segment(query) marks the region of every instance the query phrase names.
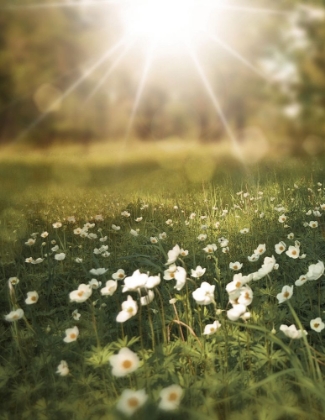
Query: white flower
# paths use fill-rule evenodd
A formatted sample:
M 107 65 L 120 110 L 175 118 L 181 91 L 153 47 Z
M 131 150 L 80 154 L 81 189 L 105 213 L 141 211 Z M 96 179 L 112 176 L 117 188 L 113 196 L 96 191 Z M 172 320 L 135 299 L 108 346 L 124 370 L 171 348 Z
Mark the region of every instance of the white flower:
M 119 377 L 123 377 L 130 373 L 131 373 L 138 369 L 140 361 L 136 353 L 135 353 L 126 347 L 122 347 L 117 355 L 113 355 L 109 358 L 109 362 L 112 367 L 112 375 Z
M 259 255 L 253 254 L 252 255 L 247 257 L 248 261 L 253 262 L 257 261 L 259 259 Z
M 313 228 L 317 228 L 318 226 L 318 222 L 316 221 L 310 221 L 309 224 L 310 227 Z
M 100 214 L 96 215 L 94 217 L 95 222 L 96 221 L 103 221 L 104 219 L 102 215 Z
M 235 293 L 238 298 L 240 289 L 247 283 L 251 281 L 253 278 L 253 274 L 251 274 L 247 276 L 243 276 L 242 273 L 238 273 L 233 276 L 233 278 L 232 282 L 228 283 L 226 287 L 226 290 L 229 295 L 233 295 L 234 297 L 233 293 Z
M 295 281 L 295 285 L 297 286 L 301 286 L 305 284 L 307 280 L 308 280 L 306 275 L 301 275 L 298 280 Z
M 124 217 L 130 217 L 131 214 L 127 211 L 123 211 L 122 213 L 121 211 L 121 215 Z
M 241 269 L 243 265 L 243 264 L 237 261 L 235 262 L 230 262 L 229 264 L 229 268 L 235 271 L 237 271 Z
M 288 250 L 286 251 L 286 255 L 294 259 L 297 259 L 299 257 L 300 249 L 298 246 L 289 246 Z
M 107 241 L 107 236 L 106 236 L 99 238 L 100 243 L 101 242 L 103 242 Z
M 93 289 L 98 289 L 101 285 L 102 283 L 96 279 L 91 279 L 88 284 L 89 284 L 89 286 Z
M 19 308 L 19 309 L 12 311 L 9 314 L 5 315 L 5 320 L 9 322 L 13 322 L 18 320 L 22 318 L 24 316 L 24 312 L 23 310 Z
M 148 290 L 148 294 L 146 296 L 142 296 L 140 299 L 140 302 L 141 306 L 145 306 L 152 302 L 155 296 L 153 291 L 152 290 Z
M 116 322 L 122 323 L 126 321 L 135 315 L 136 315 L 138 308 L 137 302 L 133 300 L 133 298 L 129 295 L 128 294 L 127 299 L 127 300 L 122 303 L 122 311 L 120 311 L 116 318 Z
M 227 248 L 228 244 L 229 244 L 229 240 L 225 238 L 222 238 L 221 242 L 220 240 L 219 242 L 221 247 L 223 248 Z
M 180 255 L 183 257 L 187 256 L 189 252 L 188 250 L 184 250 L 182 247 L 180 250 Z
M 191 277 L 198 278 L 202 277 L 206 271 L 206 268 L 202 268 L 201 266 L 197 266 L 195 270 L 191 269 Z
M 290 326 L 284 325 L 282 324 L 279 329 L 288 337 L 292 339 L 297 339 L 302 338 L 303 333 L 304 334 L 307 335 L 307 332 L 304 330 L 297 330 L 296 326 L 293 324 Z
M 121 229 L 120 226 L 118 226 L 114 224 L 112 224 L 111 227 L 113 230 L 118 231 Z
M 187 274 L 185 269 L 182 267 L 177 267 L 175 274 L 176 286 L 175 284 L 174 288 L 179 291 L 185 286 L 186 282 L 186 278 Z
M 193 220 L 194 218 L 195 220 L 196 214 L 197 213 L 192 213 L 189 215 L 189 219 Z M 324 205 L 325 207 L 325 204 Z
M 69 343 L 77 340 L 77 339 L 79 335 L 79 330 L 77 326 L 72 327 L 74 328 L 69 328 L 65 330 L 66 337 L 63 340 L 64 342 Z
M 123 269 L 119 269 L 114 273 L 112 274 L 112 278 L 115 280 L 123 280 L 126 276 L 125 271 Z
M 278 220 L 280 223 L 284 223 L 287 219 L 287 215 L 286 217 L 285 214 L 283 214 L 279 216 Z
M 325 325 L 320 317 L 318 317 L 310 321 L 310 325 L 311 329 L 312 329 L 317 332 L 321 332 L 325 327 Z
M 8 280 L 8 282 L 12 285 L 17 285 L 19 282 L 20 281 L 18 277 L 10 277 Z
M 204 248 L 202 249 L 208 254 L 213 254 L 213 252 L 217 250 L 217 245 L 215 244 L 209 244 Z
M 215 285 L 211 285 L 207 282 L 203 282 L 199 288 L 192 292 L 192 295 L 197 304 L 202 305 L 207 305 L 215 302 L 214 297 L 214 295 Z
M 56 222 L 52 224 L 53 228 L 57 229 L 58 228 L 62 227 L 62 223 L 60 222 Z
M 257 272 L 253 273 L 253 279 L 254 281 L 258 280 L 262 278 L 271 272 L 274 268 L 276 264 L 276 260 L 275 260 L 274 256 L 270 257 L 266 257 L 265 256 L 264 261 L 262 266 Z
M 30 238 L 26 241 L 28 242 L 25 242 L 26 245 L 31 246 L 35 244 L 36 240 L 32 238 Z
M 173 248 L 173 249 L 168 251 L 168 260 L 166 264 L 167 265 L 169 265 L 175 262 L 177 259 L 180 253 L 180 248 L 178 244 L 176 244 Z
M 80 284 L 78 287 L 78 289 L 71 292 L 70 291 L 69 298 L 70 296 L 70 301 L 74 302 L 81 303 L 87 300 L 92 294 L 92 287 L 88 284 L 89 285 L 84 284 Z
M 200 241 L 202 241 L 206 240 L 207 236 L 206 234 L 201 234 L 196 238 Z
M 140 270 L 136 270 L 132 275 L 133 276 L 126 277 L 124 280 L 124 286 L 122 290 L 122 292 L 135 291 L 145 286 L 148 279 L 148 275 L 144 273 L 141 273 Z
M 76 257 L 75 260 L 76 263 L 82 263 L 83 259 L 79 257 Z
M 324 264 L 322 261 L 318 261 L 318 263 L 317 264 L 313 264 L 309 266 L 307 274 L 306 273 L 307 280 L 318 280 L 324 273 Z
M 58 365 L 56 373 L 60 375 L 61 376 L 67 376 L 69 374 L 69 370 L 67 362 L 63 360 L 62 359 L 59 365 Z
M 138 217 L 134 220 L 137 222 L 141 222 L 143 219 L 143 217 Z
M 74 320 L 78 321 L 80 319 L 81 315 L 78 311 L 78 309 L 76 309 L 72 312 L 72 316 Z
M 293 286 L 290 286 L 286 285 L 284 286 L 283 287 L 281 293 L 277 294 L 277 298 L 279 302 L 279 304 L 282 303 L 287 300 L 291 298 L 293 294 Z
M 52 250 L 50 251 L 55 252 L 59 250 L 59 246 L 57 245 L 56 245 L 50 249 Z
M 150 241 L 153 245 L 154 244 L 158 243 L 158 238 L 156 237 L 150 237 Z
M 27 292 L 27 298 L 25 299 L 25 303 L 28 304 L 34 304 L 38 301 L 39 297 L 38 293 L 35 291 L 30 291 L 32 292 Z
M 124 389 L 118 401 L 116 406 L 117 410 L 121 412 L 125 415 L 129 417 L 140 408 L 144 405 L 148 397 L 144 389 L 142 390 L 135 391 L 128 389 Z
M 237 300 L 238 303 L 241 304 L 245 305 L 246 307 L 250 305 L 253 299 L 253 292 L 251 288 L 247 285 L 246 285 L 240 289 L 240 294 Z
M 75 223 L 76 221 L 75 217 L 73 216 L 69 216 L 68 218 L 67 216 L 67 221 L 70 223 Z
M 160 284 L 161 280 L 160 273 L 156 276 L 149 276 L 145 285 L 146 288 L 148 289 L 152 289 Z
M 106 296 L 112 296 L 117 289 L 117 281 L 112 280 L 108 280 L 105 287 L 101 289 L 101 295 Z
M 49 237 L 47 236 L 49 235 L 47 231 L 43 231 L 45 232 L 42 232 L 40 236 L 43 238 Z
M 88 236 L 89 239 L 97 239 L 98 235 L 97 237 L 97 234 L 93 233 L 89 233 Z
M 136 237 L 137 235 L 138 237 L 138 233 L 137 230 L 131 229 L 130 232 L 131 235 Z
M 179 385 L 175 384 L 161 390 L 160 393 L 160 397 L 161 399 L 159 403 L 158 408 L 168 411 L 174 410 L 178 408 L 181 401 L 182 395 L 183 397 L 183 390 Z
M 287 237 L 287 238 L 291 240 L 294 239 L 294 233 L 292 232 L 288 234 Z
M 220 322 L 215 320 L 213 324 L 207 324 L 204 329 L 203 335 L 211 335 L 215 333 L 221 326 Z
M 279 242 L 279 243 L 275 245 L 275 252 L 278 254 L 282 254 L 286 249 L 286 244 L 283 241 Z
M 168 219 L 165 223 L 170 226 L 174 225 L 173 224 L 173 223 L 172 219 Z
M 163 240 L 167 238 L 167 236 L 166 232 L 163 232 L 158 235 L 158 236 L 160 240 Z
M 249 233 L 249 228 L 244 228 L 240 230 L 241 235 L 242 234 L 246 234 Z
M 55 260 L 60 261 L 64 260 L 66 256 L 66 254 L 64 253 L 60 253 L 58 254 L 57 254 L 54 256 Z
M 237 321 L 246 311 L 246 306 L 242 304 L 237 304 L 232 306 L 234 307 L 227 311 L 227 316 L 229 320 L 233 321 Z
M 109 269 L 102 268 L 99 268 L 95 269 L 91 269 L 90 272 L 91 274 L 96 275 L 101 275 L 105 274 L 108 270 Z
M 259 244 L 257 248 L 254 250 L 254 254 L 257 255 L 261 255 L 265 253 L 266 249 L 266 245 L 264 244 Z

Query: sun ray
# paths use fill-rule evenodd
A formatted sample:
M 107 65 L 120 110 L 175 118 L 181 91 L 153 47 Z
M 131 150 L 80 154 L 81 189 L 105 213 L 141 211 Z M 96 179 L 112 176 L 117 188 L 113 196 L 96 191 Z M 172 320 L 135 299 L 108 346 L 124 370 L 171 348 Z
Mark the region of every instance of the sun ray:
M 153 42 L 149 47 L 147 53 L 143 72 L 139 83 L 131 113 L 129 119 L 126 130 L 125 139 L 126 142 L 128 138 L 129 137 L 138 107 L 140 102 L 145 85 L 148 75 L 150 67 L 152 62 L 154 45 Z
M 21 5 L 11 5 L 1 6 L 0 9 L 5 10 L 35 10 L 39 9 L 58 8 L 71 8 L 75 7 L 94 6 L 118 5 L 130 2 L 130 0 L 118 1 L 120 0 L 85 0 L 83 1 L 73 1 L 44 3 L 42 4 L 38 3 Z
M 135 41 L 125 47 L 125 49 L 121 52 L 107 71 L 104 75 L 96 85 L 95 87 L 85 100 L 85 104 L 90 100 L 104 83 L 107 79 L 112 73 L 131 49 L 135 43 Z
M 244 6 L 240 6 L 221 4 L 219 4 L 215 6 L 217 10 L 218 9 L 226 10 L 236 12 L 254 13 L 259 14 L 270 14 L 287 16 L 292 14 L 292 11 L 286 10 L 281 10 L 265 8 L 248 7 Z
M 218 100 L 206 75 L 196 55 L 192 49 L 187 45 L 187 50 L 190 56 L 193 61 L 200 78 L 207 93 L 219 117 L 233 146 L 233 151 L 237 158 L 243 163 L 242 154 L 241 156 L 240 150 L 237 139 L 232 129 L 229 124 L 225 115 Z
M 63 94 L 52 103 L 50 105 L 50 109 L 56 106 L 68 96 L 88 77 L 115 52 L 120 48 L 121 48 L 125 41 L 125 37 L 124 37 L 114 45 L 89 68 L 85 71 L 83 75 L 76 80 Z M 41 122 L 45 119 L 48 114 L 48 111 L 37 118 L 18 136 L 17 141 L 24 137 L 29 131 L 37 126 Z
M 218 44 L 230 54 L 251 70 L 256 74 L 265 80 L 269 82 L 270 81 L 268 77 L 261 71 L 257 68 L 244 57 L 226 43 L 218 37 L 214 35 L 205 32 L 208 37 L 213 41 Z

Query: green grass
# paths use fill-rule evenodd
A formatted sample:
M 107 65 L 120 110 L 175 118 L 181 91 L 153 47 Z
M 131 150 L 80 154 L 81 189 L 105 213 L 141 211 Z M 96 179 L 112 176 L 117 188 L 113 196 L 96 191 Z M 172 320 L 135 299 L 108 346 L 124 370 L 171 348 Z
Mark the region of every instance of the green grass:
M 94 147 L 86 152 L 81 149 L 58 149 L 45 152 L 3 153 L 0 164 L 0 277 L 2 319 L 0 326 L 0 419 L 85 419 L 104 420 L 125 418 L 115 405 L 124 389 L 145 390 L 148 400 L 132 417 L 140 419 L 249 419 L 253 420 L 324 419 L 325 405 L 323 331 L 317 332 L 310 328 L 310 320 L 324 317 L 325 305 L 324 276 L 294 289 L 292 298 L 280 305 L 276 297 L 284 285 L 291 285 L 314 264 L 325 259 L 324 218 L 305 214 L 325 204 L 325 179 L 322 162 L 270 158 L 253 167 L 244 167 L 221 150 L 210 147 L 198 149 L 190 144 L 174 151 L 157 145 L 135 146 L 127 154 L 116 147 Z M 139 306 L 137 314 L 123 323 L 116 323 L 116 317 L 128 295 L 139 303 L 139 292 L 122 292 L 122 280 L 113 296 L 103 296 L 99 291 L 118 269 L 124 269 L 128 277 L 136 270 L 161 276 L 161 284 L 155 288 L 155 299 L 147 306 Z M 280 267 L 259 280 L 249 283 L 255 296 L 247 309 L 251 315 L 249 320 L 229 321 L 227 312 L 232 306 L 225 288 L 235 274 L 229 267 L 230 262 L 241 261 L 243 276 L 255 272 L 261 267 L 264 257 L 273 255 Z M 141 360 L 139 368 L 124 377 L 113 376 L 109 358 L 123 347 L 129 347 Z M 168 253 L 176 244 L 188 251 L 188 255 L 177 259 L 176 265 L 185 269 L 187 274 L 186 285 L 178 291 L 173 280 L 163 280 Z M 69 293 L 95 277 L 88 270 L 105 266 L 108 272 L 96 278 L 103 283 L 84 303 L 69 302 Z M 158 410 L 160 390 L 173 384 L 181 385 L 184 395 L 177 411 Z M 198 305 L 191 295 L 204 281 L 215 286 L 214 294 L 215 304 Z M 285 254 L 277 255 L 273 246 L 283 240 L 288 247 L 299 240 L 301 254 L 306 252 L 306 259 L 294 259 Z M 307 330 L 308 336 L 291 341 L 279 328 L 283 323 Z M 88 222 L 96 224 L 87 231 L 98 235 L 95 239 L 79 237 L 73 231 Z M 5 321 L 4 316 L 17 307 L 24 309 L 24 318 L 14 322 Z M 80 333 L 76 342 L 64 343 L 65 330 L 77 325 Z M 266 252 L 255 263 L 247 260 L 259 244 L 266 244 Z M 217 319 L 222 325 L 213 335 L 203 335 L 204 327 Z M 69 375 L 61 376 L 55 372 L 61 360 L 68 362 Z M 29 291 L 38 291 L 39 301 L 29 306 L 25 301 Z M 205 274 L 196 280 L 190 272 L 199 265 L 206 268 Z M 108 244 L 108 258 L 94 253 L 94 249 Z M 218 240 L 222 237 L 229 239 L 228 252 L 224 253 Z M 202 249 L 213 242 L 218 248 L 211 256 Z M 10 290 L 7 280 L 16 276 L 21 281 Z M 164 231 L 168 237 L 152 244 L 150 237 L 157 237 Z M 318 220 L 318 228 L 304 227 L 303 222 Z M 45 259 L 39 264 L 26 263 L 29 257 Z M 288 228 L 277 220 L 282 213 L 286 214 Z M 77 322 L 71 315 L 76 308 L 82 316 Z M 33 234 L 37 241 L 31 246 L 24 244 Z M 59 262 L 54 257 L 59 252 L 67 256 Z M 205 241 L 197 240 L 200 233 L 208 235 Z M 130 229 L 139 229 L 138 236 L 131 235 Z M 242 228 L 250 228 L 247 234 L 239 233 Z M 121 216 L 122 211 L 129 211 L 130 217 Z M 62 227 L 54 228 L 53 223 L 62 222 Z M 117 232 L 112 228 L 112 223 L 121 227 Z M 276 211 L 277 206 L 284 206 L 286 211 Z M 75 217 L 75 223 L 67 221 L 70 215 Z M 50 234 L 44 238 L 40 236 L 45 230 Z M 103 220 L 96 220 L 96 215 L 102 215 Z M 98 239 L 107 236 L 105 243 Z M 294 239 L 287 237 L 292 231 Z

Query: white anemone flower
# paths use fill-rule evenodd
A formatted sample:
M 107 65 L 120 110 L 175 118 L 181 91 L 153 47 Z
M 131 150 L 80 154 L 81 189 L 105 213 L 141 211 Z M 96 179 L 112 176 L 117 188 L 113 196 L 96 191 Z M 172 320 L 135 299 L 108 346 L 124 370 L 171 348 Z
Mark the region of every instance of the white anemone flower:
M 146 283 L 145 288 L 148 289 L 152 289 L 157 286 L 161 283 L 161 281 L 160 272 L 158 275 L 154 276 L 149 276 Z
M 125 416 L 130 417 L 139 409 L 144 405 L 148 398 L 148 395 L 146 394 L 144 389 L 135 391 L 128 389 L 124 389 L 116 405 L 116 409 L 125 415 Z
M 298 258 L 300 253 L 300 249 L 299 246 L 289 246 L 288 250 L 286 251 L 286 255 L 290 257 L 291 258 L 296 259 Z
M 187 275 L 186 270 L 182 267 L 177 267 L 175 274 L 176 286 L 175 284 L 174 288 L 179 291 L 185 286 L 186 282 Z
M 176 410 L 179 406 L 183 395 L 183 390 L 179 385 L 175 384 L 165 388 L 160 391 L 160 401 L 158 407 L 159 408 L 166 411 Z
M 78 311 L 78 309 L 76 309 L 72 312 L 72 316 L 74 320 L 78 321 L 80 319 L 81 315 Z
M 136 315 L 138 308 L 137 302 L 133 300 L 133 298 L 129 295 L 128 294 L 127 299 L 127 300 L 122 303 L 121 308 L 122 306 L 122 311 L 120 311 L 116 318 L 116 322 L 122 323 L 126 321 L 135 315 Z
M 286 250 L 286 246 L 285 242 L 281 241 L 275 245 L 275 251 L 277 254 L 281 254 Z
M 232 306 L 234 307 L 227 311 L 227 316 L 229 320 L 233 321 L 237 321 L 240 317 L 246 313 L 246 306 L 242 304 L 237 304 Z
M 276 261 L 273 255 L 272 257 L 265 257 L 263 263 L 263 264 L 259 270 L 257 272 L 253 273 L 253 279 L 254 281 L 259 280 L 264 277 L 268 274 L 275 268 L 276 262 Z
M 203 282 L 199 288 L 192 292 L 192 295 L 197 304 L 202 305 L 207 305 L 215 302 L 214 295 L 215 285 L 211 285 L 207 282 Z
M 221 326 L 221 323 L 218 321 L 214 321 L 214 323 L 212 324 L 207 324 L 204 329 L 203 335 L 211 335 L 215 333 Z
M 123 280 L 126 276 L 125 271 L 123 269 L 119 269 L 114 273 L 112 274 L 112 278 L 115 280 Z
M 89 286 L 93 289 L 98 289 L 101 285 L 102 283 L 96 279 L 91 279 L 88 284 L 89 284 Z
M 27 292 L 27 298 L 25 299 L 25 303 L 28 304 L 34 304 L 38 302 L 39 296 L 37 292 L 35 291 L 30 291 L 32 292 Z
M 198 278 L 202 277 L 205 273 L 206 272 L 206 268 L 202 268 L 201 266 L 197 266 L 194 270 L 192 268 L 191 271 L 191 277 Z
M 257 248 L 254 250 L 254 254 L 257 255 L 261 255 L 265 253 L 266 249 L 266 245 L 264 244 L 259 244 Z
M 173 249 L 168 251 L 168 260 L 165 265 L 169 265 L 175 262 L 179 256 L 180 252 L 180 248 L 178 244 L 176 244 L 173 248 Z
M 113 355 L 109 358 L 109 362 L 112 367 L 112 375 L 119 377 L 123 377 L 137 370 L 139 366 L 140 361 L 136 353 L 135 353 L 128 348 L 124 347 L 120 349 L 118 354 Z
M 148 294 L 146 296 L 142 296 L 140 299 L 140 302 L 141 306 L 145 306 L 152 302 L 155 296 L 153 291 L 152 290 L 148 290 Z
M 115 292 L 117 289 L 117 281 L 111 280 L 109 280 L 106 282 L 106 286 L 100 290 L 101 294 L 101 295 L 106 296 L 112 296 Z
M 296 326 L 293 324 L 290 326 L 289 326 L 282 324 L 279 329 L 288 337 L 292 339 L 297 339 L 302 338 L 303 334 L 307 336 L 307 332 L 304 330 L 297 330 Z
M 237 271 L 241 269 L 243 265 L 243 264 L 237 261 L 235 262 L 230 262 L 229 264 L 229 268 L 232 270 Z
M 325 327 L 325 325 L 321 318 L 320 317 L 316 317 L 318 318 L 313 319 L 310 321 L 310 325 L 311 329 L 312 329 L 317 332 L 321 332 Z
M 253 262 L 257 261 L 259 259 L 259 255 L 253 253 L 252 255 L 247 257 L 248 261 Z
M 306 275 L 301 275 L 298 280 L 295 281 L 295 285 L 297 286 L 301 286 L 305 284 L 307 280 L 308 280 Z
M 122 290 L 122 292 L 135 291 L 140 289 L 141 288 L 145 287 L 146 284 L 148 279 L 148 275 L 145 273 L 141 273 L 139 269 L 132 274 L 132 276 L 126 277 L 124 280 L 124 286 Z
M 9 322 L 13 322 L 18 320 L 24 317 L 24 313 L 23 309 L 20 308 L 10 312 L 9 314 L 5 315 L 5 320 Z
M 309 266 L 306 276 L 308 280 L 318 280 L 324 273 L 324 264 L 322 261 L 318 261 L 318 263 L 317 264 L 313 264 Z
M 282 303 L 287 300 L 291 298 L 293 294 L 293 286 L 290 286 L 286 285 L 284 286 L 283 287 L 281 293 L 277 294 L 278 304 Z
M 217 250 L 217 246 L 214 242 L 213 244 L 209 244 L 204 248 L 202 249 L 208 254 L 212 254 Z
M 70 291 L 69 298 L 70 296 L 70 301 L 74 302 L 81 303 L 87 300 L 92 294 L 92 287 L 88 284 L 80 284 L 78 287 L 78 289 L 71 292 Z
M 242 287 L 240 291 L 240 294 L 237 300 L 239 304 L 242 304 L 246 306 L 246 307 L 250 305 L 253 299 L 253 292 L 251 288 L 247 285 L 243 287 Z
M 240 290 L 246 283 L 250 282 L 253 278 L 253 274 L 251 274 L 247 276 L 243 276 L 242 273 L 238 273 L 234 275 L 233 278 L 232 282 L 228 283 L 226 287 L 226 290 L 229 295 L 233 294 L 232 293 L 240 291 Z
M 77 339 L 79 335 L 79 330 L 77 326 L 72 327 L 74 328 L 69 328 L 65 330 L 66 337 L 63 340 L 64 342 L 69 343 L 77 340 Z
M 59 253 L 54 256 L 55 260 L 60 261 L 64 260 L 66 258 L 66 254 L 64 253 Z
M 56 373 L 60 375 L 61 376 L 67 376 L 69 373 L 69 368 L 67 362 L 63 360 L 62 359 L 59 365 L 58 365 Z

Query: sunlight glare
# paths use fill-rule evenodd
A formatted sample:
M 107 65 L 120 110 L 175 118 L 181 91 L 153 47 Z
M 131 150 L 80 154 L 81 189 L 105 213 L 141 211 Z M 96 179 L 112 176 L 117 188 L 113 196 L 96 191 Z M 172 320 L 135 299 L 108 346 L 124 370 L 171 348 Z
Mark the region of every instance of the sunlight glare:
M 146 0 L 129 7 L 123 11 L 122 21 L 124 22 L 125 30 L 131 33 L 131 36 L 137 36 L 154 41 L 156 45 L 169 45 L 177 43 L 187 42 L 198 36 L 201 30 L 206 27 L 212 5 L 212 0 L 206 0 L 200 1 L 194 0 Z

